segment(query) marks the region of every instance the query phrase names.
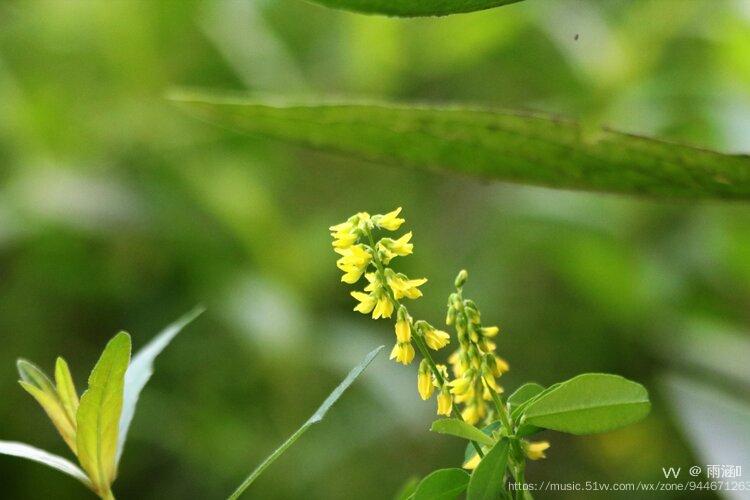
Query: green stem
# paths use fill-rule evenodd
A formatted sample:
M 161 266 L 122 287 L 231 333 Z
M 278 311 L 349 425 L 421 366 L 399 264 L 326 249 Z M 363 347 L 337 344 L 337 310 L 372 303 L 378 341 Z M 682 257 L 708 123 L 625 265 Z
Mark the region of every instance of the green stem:
M 372 261 L 376 268 L 383 286 L 394 306 L 394 310 L 398 311 L 401 305 L 387 284 L 384 267 L 378 255 L 372 232 L 368 229 L 366 232 L 371 248 L 373 259 Z M 413 338 L 423 358 L 427 360 L 429 366 L 434 376 L 438 383 L 440 390 L 445 385 L 445 381 L 442 376 L 424 341 L 419 334 L 415 334 Z M 470 441 L 480 458 L 485 457 L 479 444 L 474 441 Z M 452 406 L 452 417 L 462 420 L 460 415 L 454 406 Z M 409 318 L 410 328 L 414 331 L 412 319 Z

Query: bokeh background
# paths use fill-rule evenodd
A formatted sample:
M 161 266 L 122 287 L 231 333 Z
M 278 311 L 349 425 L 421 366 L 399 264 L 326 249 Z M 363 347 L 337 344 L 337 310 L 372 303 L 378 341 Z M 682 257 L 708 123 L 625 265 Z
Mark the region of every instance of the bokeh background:
M 399 20 L 333 11 L 298 0 L 171 1 L 7 0 L 0 7 L 0 439 L 24 441 L 67 456 L 66 449 L 39 408 L 16 384 L 15 358 L 23 355 L 50 370 L 58 353 L 68 358 L 80 389 L 106 340 L 121 328 L 131 332 L 137 347 L 198 302 L 209 309 L 157 359 L 156 373 L 141 399 L 115 488 L 119 498 L 222 498 L 315 409 L 348 369 L 375 345 L 393 343 L 392 324 L 357 315 L 334 262 L 326 227 L 357 211 L 383 212 L 402 205 L 415 242 L 415 255 L 399 262 L 405 272 L 431 278 L 413 312 L 439 323 L 455 272 L 469 269 L 467 292 L 481 306 L 486 321 L 500 324 L 499 350 L 513 368 L 503 379 L 509 390 L 530 379 L 546 385 L 584 371 L 611 371 L 645 383 L 653 396 L 653 415 L 635 426 L 605 435 L 576 438 L 553 434 L 547 461 L 530 465 L 529 480 L 624 482 L 662 480 L 662 468 L 719 463 L 743 465 L 750 481 L 748 396 L 750 385 L 750 206 L 742 203 L 673 202 L 505 185 L 445 174 L 381 166 L 238 135 L 195 120 L 163 97 L 173 86 L 305 95 L 337 95 L 435 103 L 471 103 L 555 112 L 586 122 L 737 153 L 750 152 L 750 2 L 745 0 L 532 0 L 490 11 L 438 19 Z M 387 499 L 411 476 L 460 463 L 463 443 L 427 432 L 435 408 L 417 397 L 415 367 L 404 368 L 381 357 L 331 412 L 251 487 L 249 499 Z M 0 497 L 80 499 L 88 495 L 75 481 L 40 465 L 0 456 Z M 660 493 L 647 498 L 681 498 L 679 493 Z M 716 498 L 713 492 L 681 496 Z

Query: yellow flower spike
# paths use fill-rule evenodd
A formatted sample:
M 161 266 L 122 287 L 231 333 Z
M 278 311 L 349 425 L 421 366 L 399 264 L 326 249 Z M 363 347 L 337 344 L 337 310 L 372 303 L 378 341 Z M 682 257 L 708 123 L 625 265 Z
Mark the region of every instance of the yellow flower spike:
M 470 459 L 463 464 L 463 468 L 470 470 L 472 470 L 476 468 L 479 464 L 481 460 L 480 456 L 478 454 L 474 454 Z
M 404 365 L 410 364 L 413 359 L 415 355 L 414 349 L 410 342 L 397 342 L 392 350 L 389 358 Z
M 368 314 L 372 311 L 375 306 L 377 301 L 371 294 L 367 294 L 363 292 L 356 291 L 352 291 L 350 295 L 360 302 L 357 306 L 354 307 L 354 310 L 363 314 Z
M 424 358 L 420 363 L 418 371 L 418 390 L 420 397 L 424 400 L 429 399 L 432 395 L 435 388 L 433 379 L 428 362 Z
M 439 394 L 437 400 L 437 414 L 440 415 L 450 416 L 452 411 L 453 401 L 452 397 L 448 389 L 447 385 L 444 385 Z
M 429 348 L 434 350 L 438 350 L 444 347 L 450 343 L 450 338 L 449 334 L 443 331 L 434 329 L 435 328 L 429 328 L 424 332 L 424 336 L 425 342 Z
M 384 229 L 391 231 L 398 230 L 401 225 L 405 222 L 405 219 L 399 218 L 397 217 L 403 208 L 399 207 L 398 208 L 386 214 L 379 217 L 375 223 L 379 228 Z
M 524 442 L 523 447 L 525 455 L 531 460 L 537 460 L 541 459 L 546 458 L 545 451 L 550 447 L 550 443 L 546 441 L 542 441 L 538 442 Z

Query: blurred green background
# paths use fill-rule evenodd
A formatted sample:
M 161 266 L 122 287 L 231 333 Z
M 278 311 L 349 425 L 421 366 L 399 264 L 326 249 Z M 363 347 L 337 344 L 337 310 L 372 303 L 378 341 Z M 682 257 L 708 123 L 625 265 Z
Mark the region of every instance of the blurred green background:
M 141 398 L 115 488 L 118 498 L 219 498 L 228 494 L 252 468 L 312 413 L 347 370 L 375 345 L 393 343 L 392 324 L 359 316 L 334 264 L 327 227 L 357 211 L 384 212 L 400 206 L 414 235 L 415 255 L 398 263 L 406 273 L 431 278 L 413 311 L 438 324 L 456 271 L 469 269 L 468 295 L 477 301 L 487 322 L 500 324 L 499 350 L 513 368 L 502 380 L 509 390 L 530 379 L 546 385 L 584 371 L 612 371 L 644 383 L 652 392 L 653 415 L 633 427 L 583 439 L 550 434 L 549 459 L 529 467 L 530 481 L 659 481 L 663 468 L 720 463 L 743 465 L 750 480 L 747 407 L 750 384 L 750 206 L 741 203 L 669 202 L 488 183 L 452 175 L 379 166 L 234 134 L 199 122 L 162 97 L 174 86 L 306 95 L 335 95 L 437 103 L 472 103 L 555 112 L 598 125 L 739 153 L 750 150 L 750 2 L 741 0 L 532 0 L 486 12 L 435 19 L 399 20 L 334 11 L 296 0 L 183 1 L 7 0 L 0 4 L 0 423 L 0 439 L 24 441 L 66 456 L 66 449 L 35 402 L 18 387 L 14 361 L 21 355 L 50 370 L 58 353 L 68 358 L 80 389 L 106 340 L 121 328 L 132 333 L 136 348 L 198 302 L 209 311 L 181 334 L 157 361 L 156 374 Z M 462 443 L 427 431 L 435 409 L 416 395 L 416 367 L 405 368 L 380 357 L 337 406 L 247 492 L 250 499 L 388 499 L 407 478 L 461 462 Z M 40 465 L 0 456 L 0 482 L 3 498 L 85 498 L 86 493 L 75 481 Z M 643 495 L 679 499 L 678 492 Z

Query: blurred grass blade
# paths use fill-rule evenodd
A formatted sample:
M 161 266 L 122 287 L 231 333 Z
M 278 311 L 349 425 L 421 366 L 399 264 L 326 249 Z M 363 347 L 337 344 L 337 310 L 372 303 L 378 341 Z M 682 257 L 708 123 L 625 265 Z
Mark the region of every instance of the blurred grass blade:
M 504 488 L 504 481 L 505 471 L 508 459 L 509 443 L 507 439 L 503 438 L 490 450 L 480 462 L 472 474 L 469 482 L 467 494 L 467 500 L 496 500 L 500 495 Z
M 118 465 L 122 454 L 130 425 L 132 421 L 140 393 L 149 380 L 153 373 L 153 364 L 155 359 L 182 329 L 189 324 L 206 310 L 202 307 L 197 307 L 168 326 L 135 354 L 126 372 L 125 379 L 122 414 L 120 420 L 117 447 L 116 461 Z
M 121 331 L 110 340 L 93 369 L 89 378 L 89 386 L 81 398 L 77 416 L 77 437 L 78 459 L 99 494 L 107 493 L 116 475 L 115 457 L 119 424 L 123 401 L 124 376 L 130 360 L 131 346 L 130 335 Z
M 470 424 L 462 420 L 450 418 L 433 421 L 430 430 L 438 433 L 451 435 L 489 446 L 493 445 L 495 441 L 486 433 Z
M 614 430 L 634 423 L 644 418 L 650 412 L 650 403 L 647 390 L 640 384 L 617 375 L 593 373 L 576 376 L 549 392 L 544 392 L 531 403 L 523 412 L 522 422 L 525 424 L 578 435 L 604 432 Z
M 75 426 L 76 420 L 76 415 L 79 404 L 79 398 L 67 363 L 62 357 L 58 357 L 56 361 L 55 370 L 55 379 L 58 396 L 71 423 Z
M 591 131 L 574 122 L 547 115 L 482 109 L 340 102 L 292 103 L 269 99 L 247 99 L 186 92 L 172 92 L 171 97 L 209 122 L 242 132 L 401 167 L 439 168 L 484 178 L 558 188 L 591 190 L 663 197 L 698 198 L 750 199 L 750 156 L 725 154 L 604 129 Z
M 92 484 L 86 475 L 81 469 L 71 462 L 64 458 L 47 452 L 38 448 L 20 442 L 0 441 L 0 454 L 24 458 L 46 465 L 70 476 L 76 479 L 89 488 L 92 488 Z
M 345 378 L 333 391 L 310 418 L 279 447 L 260 464 L 256 468 L 229 497 L 229 500 L 237 499 L 262 473 L 265 469 L 269 466 L 280 456 L 312 425 L 321 421 L 330 408 L 366 368 L 385 346 L 380 346 L 367 354 L 363 360 L 351 370 Z
M 523 0 L 396 0 L 312 0 L 312 1 L 329 7 L 367 13 L 406 17 L 429 16 L 439 16 L 483 10 L 519 2 Z

